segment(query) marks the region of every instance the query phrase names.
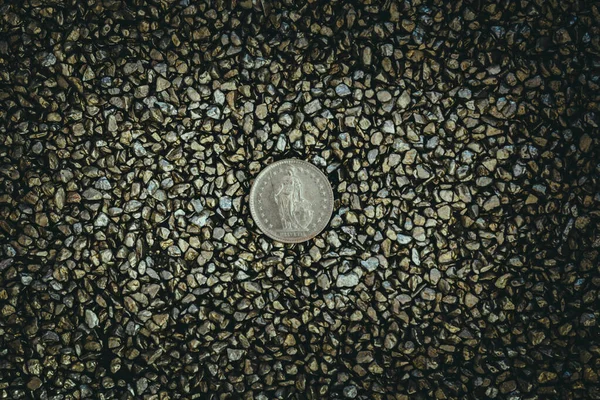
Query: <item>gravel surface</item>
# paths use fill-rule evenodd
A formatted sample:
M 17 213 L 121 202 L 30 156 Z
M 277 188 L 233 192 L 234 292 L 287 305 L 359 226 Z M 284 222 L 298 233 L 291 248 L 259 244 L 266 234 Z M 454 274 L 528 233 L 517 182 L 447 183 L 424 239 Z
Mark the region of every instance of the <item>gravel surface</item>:
M 112 0 L 78 2 L 29 0 L 0 5 L 0 399 L 403 399 L 600 399 L 600 148 L 600 8 L 594 1 L 331 1 L 133 1 L 129 7 Z M 310 161 L 327 174 L 335 194 L 335 213 L 328 227 L 314 239 L 298 245 L 282 245 L 261 234 L 250 216 L 247 193 L 255 177 L 269 162 L 293 157 Z

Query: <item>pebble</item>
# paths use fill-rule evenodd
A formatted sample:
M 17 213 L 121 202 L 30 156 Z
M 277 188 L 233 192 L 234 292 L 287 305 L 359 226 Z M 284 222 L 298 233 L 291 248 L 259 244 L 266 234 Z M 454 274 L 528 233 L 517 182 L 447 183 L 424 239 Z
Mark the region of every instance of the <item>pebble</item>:
M 232 206 L 232 199 L 226 195 L 219 200 L 219 206 L 222 210 L 227 211 L 231 210 Z
M 86 323 L 90 329 L 92 329 L 98 326 L 99 326 L 99 320 L 97 316 L 92 310 L 86 309 L 85 312 L 85 319 Z
M 379 265 L 379 260 L 375 257 L 370 257 L 366 260 L 361 261 L 361 265 L 370 272 L 374 271 Z
M 431 288 L 425 288 L 421 293 L 421 297 L 422 299 L 427 301 L 431 301 L 435 300 L 436 294 L 435 290 Z
M 484 210 L 488 211 L 498 207 L 500 206 L 500 201 L 498 197 L 498 196 L 495 195 L 487 199 L 483 205 Z
M 221 109 L 217 106 L 212 106 L 208 108 L 206 114 L 209 118 L 215 119 L 219 119 L 221 116 Z
M 470 293 L 467 293 L 465 296 L 465 305 L 470 308 L 474 307 L 478 302 L 479 300 L 476 296 Z
M 392 95 L 387 91 L 383 90 L 377 92 L 377 98 L 380 102 L 385 103 L 391 100 L 392 99 Z
M 414 239 L 420 242 L 426 241 L 425 230 L 423 227 L 415 227 L 412 232 L 412 235 Z
M 587 133 L 583 135 L 582 136 L 579 142 L 579 148 L 582 152 L 587 153 L 590 149 L 590 147 L 592 143 L 592 139 Z
M 410 94 L 406 91 L 403 91 L 397 101 L 397 106 L 401 109 L 405 109 L 410 104 L 411 100 Z
M 315 99 L 304 106 L 304 109 L 303 109 L 306 114 L 311 115 L 322 109 L 321 102 L 317 99 Z
M 350 95 L 351 93 L 351 91 L 349 87 L 345 84 L 341 83 L 342 84 L 337 85 L 335 89 L 337 95 L 341 97 L 345 97 Z
M 84 199 L 92 201 L 101 200 L 102 198 L 102 193 L 97 190 L 93 188 L 89 188 L 84 191 L 82 195 Z
M 188 87 L 186 90 L 186 94 L 189 99 L 194 102 L 198 102 L 201 101 L 202 97 L 200 95 L 197 91 L 197 90 L 192 87 Z
M 28 381 L 27 385 L 27 389 L 34 391 L 40 388 L 40 386 L 41 388 L 43 383 L 39 377 L 33 377 Z
M 156 90 L 157 92 L 161 92 L 171 87 L 171 82 L 170 82 L 161 76 L 160 75 L 157 79 L 156 84 Z
M 244 354 L 244 351 L 240 349 L 227 349 L 227 356 L 230 361 L 237 361 L 241 359 Z
M 46 53 L 43 57 L 42 55 L 41 64 L 42 66 L 47 67 L 53 66 L 57 61 L 57 59 L 54 54 L 50 53 Z
M 0 245 L 0 289 L 2 398 L 252 398 L 463 399 L 600 398 L 597 349 L 599 236 L 598 153 L 598 13 L 592 2 L 496 2 L 478 7 L 471 3 L 413 2 L 311 2 L 309 7 L 266 1 L 209 2 L 182 0 L 165 7 L 140 1 L 133 10 L 105 2 L 67 9 L 55 2 L 7 2 L 2 9 L 0 56 L 2 60 L 0 196 L 0 230 L 6 239 Z M 322 234 L 304 243 L 281 244 L 264 237 L 249 216 L 247 193 L 258 172 L 275 160 L 295 157 L 309 160 L 328 176 L 335 193 L 335 214 Z M 308 186 L 299 197 L 312 197 Z
M 451 210 L 450 206 L 446 205 L 440 207 L 437 211 L 438 216 L 443 220 L 449 220 L 451 216 Z
M 357 397 L 358 393 L 356 386 L 352 385 L 344 387 L 343 391 L 343 395 L 347 398 L 349 398 L 353 399 Z
M 103 213 L 100 213 L 96 219 L 94 223 L 94 226 L 99 227 L 107 227 L 110 221 L 107 215 Z
M 461 98 L 466 99 L 470 99 L 472 95 L 471 90 L 470 90 L 467 88 L 461 88 L 458 92 L 458 96 Z
M 412 239 L 410 236 L 407 236 L 402 234 L 398 234 L 396 237 L 397 242 L 404 245 L 409 243 L 413 240 Z
M 359 281 L 359 276 L 352 272 L 351 273 L 345 274 L 340 274 L 337 278 L 336 282 L 336 286 L 340 288 L 349 287 L 354 287 L 358 285 Z
M 440 272 L 437 268 L 433 268 L 429 273 L 430 280 L 433 285 L 437 285 L 441 277 L 441 273 Z

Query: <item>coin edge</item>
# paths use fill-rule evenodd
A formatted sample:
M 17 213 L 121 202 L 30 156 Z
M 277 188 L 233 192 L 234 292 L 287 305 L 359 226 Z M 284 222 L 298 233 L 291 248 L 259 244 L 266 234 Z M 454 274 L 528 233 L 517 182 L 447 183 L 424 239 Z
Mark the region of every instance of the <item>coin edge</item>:
M 314 164 L 308 161 L 295 158 L 289 158 L 276 161 L 266 166 L 263 170 L 259 172 L 250 189 L 249 198 L 250 213 L 256 225 L 263 234 L 274 240 L 284 243 L 301 243 L 309 240 L 315 237 L 325 230 L 325 229 L 330 222 L 333 214 L 334 204 L 334 200 L 335 200 L 332 186 L 326 174 Z M 272 234 L 268 229 L 264 228 L 263 224 L 256 216 L 254 196 L 256 185 L 261 175 L 278 164 L 285 164 L 288 163 L 294 163 L 307 164 L 321 175 L 328 184 L 328 196 L 330 200 L 329 216 L 322 228 L 321 228 L 314 234 L 309 236 L 305 236 L 298 239 L 284 239 Z

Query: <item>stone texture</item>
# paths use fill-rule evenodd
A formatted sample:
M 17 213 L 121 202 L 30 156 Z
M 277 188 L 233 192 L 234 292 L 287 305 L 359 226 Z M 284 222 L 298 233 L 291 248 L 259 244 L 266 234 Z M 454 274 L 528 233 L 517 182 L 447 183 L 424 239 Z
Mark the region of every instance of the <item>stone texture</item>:
M 3 2 L 0 27 L 0 397 L 4 399 L 431 399 L 600 399 L 598 310 L 600 241 L 599 96 L 600 13 L 594 1 L 445 2 L 441 1 L 197 1 L 151 2 L 140 0 L 130 7 L 108 1 L 73 4 L 61 1 Z M 294 157 L 310 161 L 327 175 L 335 191 L 335 213 L 323 233 L 304 243 L 282 245 L 262 236 L 249 215 L 247 193 L 258 173 L 275 160 Z

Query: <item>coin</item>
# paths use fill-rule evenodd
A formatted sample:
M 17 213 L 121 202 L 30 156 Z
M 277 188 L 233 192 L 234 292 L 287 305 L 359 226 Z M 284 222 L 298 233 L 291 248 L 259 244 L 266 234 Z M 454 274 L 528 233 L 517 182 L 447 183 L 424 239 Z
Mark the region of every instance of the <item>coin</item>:
M 324 173 L 311 163 L 297 159 L 284 159 L 271 164 L 259 173 L 252 186 L 250 193 L 250 208 L 251 214 L 256 224 L 262 232 L 273 239 L 286 243 L 297 243 L 309 240 L 321 232 L 328 224 L 333 211 L 333 192 L 330 184 Z

